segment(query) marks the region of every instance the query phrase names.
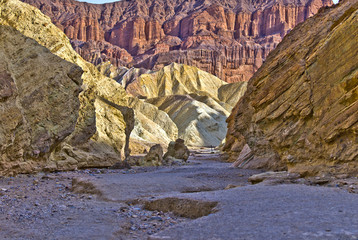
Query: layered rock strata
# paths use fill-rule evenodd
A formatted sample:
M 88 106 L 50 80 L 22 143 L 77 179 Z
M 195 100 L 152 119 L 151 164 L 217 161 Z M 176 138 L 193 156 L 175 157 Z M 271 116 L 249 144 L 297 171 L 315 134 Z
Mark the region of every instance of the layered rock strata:
M 108 4 L 96 5 L 70 0 L 22 0 L 25 2 L 34 5 L 51 18 L 54 23 L 63 30 L 72 41 L 74 47 L 85 59 L 96 64 L 109 60 L 118 67 L 124 65 L 140 67 L 157 70 L 173 62 L 196 66 L 228 82 L 247 81 L 261 65 L 269 53 L 293 27 L 316 13 L 323 6 L 333 5 L 331 0 L 280 0 L 276 1 L 212 0 L 203 1 L 197 0 L 181 0 L 177 1 L 151 0 L 120 1 Z
M 195 104 L 195 112 L 200 111 L 199 115 L 208 116 L 199 119 L 199 123 L 205 120 L 211 122 L 220 129 L 220 139 L 226 124 L 224 120 L 232 106 L 220 101 L 218 91 L 221 86 L 227 84 L 214 76 L 192 67 L 174 64 L 158 72 L 139 69 L 114 68 L 109 65 L 103 65 L 98 69 L 81 58 L 72 48 L 65 34 L 50 22 L 50 19 L 34 8 L 28 5 L 15 0 L 1 0 L 0 23 L 14 28 L 28 37 L 32 38 L 56 55 L 65 60 L 82 68 L 83 92 L 79 95 L 80 105 L 76 126 L 65 140 L 52 146 L 44 169 L 52 171 L 91 167 L 103 167 L 110 166 L 129 155 L 129 136 L 133 137 L 132 145 L 134 149 L 143 150 L 152 143 L 160 143 L 164 145 L 178 138 L 178 134 L 184 130 L 178 130 L 178 126 L 173 120 L 173 116 L 154 105 L 137 98 L 136 96 L 143 98 L 166 97 L 170 94 L 183 94 Z M 195 146 L 204 144 L 202 140 L 203 136 L 196 131 L 196 139 Z M 148 83 L 153 80 L 152 91 L 145 92 L 143 85 Z M 139 79 L 145 79 L 149 82 L 144 81 L 138 84 Z M 209 145 L 217 145 L 215 141 Z M 212 125 L 204 124 L 205 128 Z M 126 94 L 125 87 L 130 94 Z M 215 130 L 209 134 L 216 134 Z M 37 111 L 43 111 L 40 107 Z M 209 115 L 212 111 L 215 115 Z M 36 64 L 32 67 L 36 69 Z
M 242 166 L 280 170 L 286 169 L 306 175 L 315 174 L 337 174 L 342 173 L 356 175 L 358 171 L 358 40 L 358 3 L 353 0 L 346 0 L 340 2 L 337 6 L 325 9 L 290 32 L 274 51 L 269 56 L 265 63 L 248 83 L 248 89 L 244 96 L 237 104 L 228 120 L 229 131 L 227 135 L 225 148 L 231 155 L 232 160 L 236 160 L 243 146 L 247 143 L 254 156 Z

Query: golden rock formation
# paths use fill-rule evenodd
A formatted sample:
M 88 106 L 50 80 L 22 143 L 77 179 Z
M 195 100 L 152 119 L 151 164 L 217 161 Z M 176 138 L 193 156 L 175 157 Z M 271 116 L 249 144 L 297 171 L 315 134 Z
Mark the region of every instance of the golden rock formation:
M 55 55 L 32 39 L 25 36 L 13 28 L 1 25 L 0 30 L 0 154 L 0 175 L 13 175 L 20 172 L 25 173 L 41 170 L 47 163 L 49 157 L 54 148 L 73 132 L 76 124 L 80 104 L 78 98 L 82 82 L 81 78 L 82 72 L 81 68 L 74 64 L 66 61 Z
M 44 168 L 48 170 L 64 170 L 88 167 L 100 167 L 109 166 L 129 155 L 129 141 L 132 130 L 133 146 L 142 142 L 145 149 L 149 143 L 160 143 L 165 145 L 181 136 L 191 145 L 199 146 L 206 145 L 218 145 L 223 137 L 226 126 L 225 120 L 233 106 L 224 102 L 232 97 L 225 97 L 225 93 L 230 91 L 218 91 L 227 84 L 216 77 L 197 68 L 179 64 L 172 64 L 158 71 L 148 71 L 140 69 L 114 69 L 107 65 L 97 68 L 87 62 L 74 51 L 66 35 L 52 23 L 50 19 L 35 8 L 16 0 L 0 0 L 0 24 L 12 27 L 25 36 L 31 38 L 73 66 L 78 65 L 83 71 L 82 78 L 83 82 L 82 87 L 83 91 L 79 94 L 80 107 L 75 128 L 58 138 L 65 141 L 61 141 L 51 144 L 50 150 L 43 155 L 47 162 Z M 169 109 L 163 106 L 168 103 L 173 103 Z M 8 96 L 8 90 L 4 89 L 4 94 Z M 181 108 L 185 105 L 189 111 Z M 36 111 L 42 111 L 41 105 Z M 72 116 L 67 124 L 74 120 Z M 51 106 L 43 112 L 50 111 Z M 32 68 L 37 68 L 37 62 Z M 68 102 L 76 100 L 71 98 Z M 72 73 L 68 73 L 70 79 Z M 177 101 L 183 98 L 183 102 Z M 184 114 L 178 118 L 178 114 Z M 72 98 L 77 96 L 73 94 Z
M 128 92 L 135 96 L 142 96 L 148 98 L 153 98 L 174 95 L 184 95 L 193 93 L 198 95 L 210 97 L 218 101 L 218 89 L 223 85 L 228 84 L 213 75 L 194 67 L 182 64 L 173 63 L 155 72 L 151 72 L 146 74 L 142 74 L 133 81 L 130 81 L 126 83 L 125 87 Z
M 178 137 L 184 139 L 185 144 L 192 146 L 218 146 L 224 138 L 226 133 L 226 119 L 233 106 L 225 102 L 232 102 L 240 98 L 246 89 L 246 83 L 240 83 L 228 84 L 216 77 L 195 67 L 173 63 L 157 71 L 150 71 L 146 73 L 140 74 L 141 70 L 132 68 L 126 73 L 122 75 L 123 77 L 118 79 L 129 93 L 142 99 L 146 99 L 146 102 L 155 105 L 160 111 L 164 111 L 176 125 L 178 133 Z M 157 110 L 153 110 L 152 116 L 146 115 L 149 119 L 153 119 L 153 113 L 157 114 Z M 229 84 L 231 88 L 219 90 Z M 138 102 L 140 103 L 144 100 L 136 100 Z M 166 134 L 161 134 L 163 139 Z M 137 104 L 132 104 L 132 108 Z M 144 113 L 143 109 L 139 112 Z M 148 136 L 147 132 L 143 135 Z M 140 130 L 147 127 L 141 127 Z M 233 93 L 237 90 L 237 94 Z M 219 101 L 220 97 L 223 101 Z M 175 140 L 171 137 L 168 138 Z
M 67 140 L 61 147 L 58 146 L 50 157 L 53 162 L 49 164 L 49 169 L 72 169 L 78 167 L 110 165 L 121 158 L 120 153 L 124 154 L 126 146 L 128 147 L 129 134 L 128 130 L 134 125 L 134 116 L 128 108 L 128 97 L 122 86 L 115 81 L 103 75 L 91 64 L 82 59 L 72 48 L 69 40 L 63 32 L 51 23 L 50 18 L 41 13 L 38 9 L 29 5 L 16 0 L 1 0 L 0 5 L 0 24 L 11 26 L 26 36 L 32 38 L 58 56 L 81 67 L 84 72 L 82 76 L 83 82 L 82 87 L 84 91 L 79 95 L 81 105 L 75 130 Z M 93 159 L 89 156 L 92 160 L 87 162 L 83 156 L 83 152 L 93 153 L 93 152 L 103 151 L 102 157 Z M 118 126 L 109 130 L 105 123 L 110 121 Z M 111 130 L 115 130 L 118 136 L 113 138 Z M 70 153 L 69 151 L 61 152 L 65 148 L 74 150 Z M 111 155 L 111 158 L 106 157 L 107 153 Z M 109 114 L 107 111 L 115 110 Z
M 167 113 L 178 127 L 178 134 L 179 138 L 183 139 L 188 146 L 218 146 L 224 138 L 227 130 L 227 126 L 225 121 L 227 117 L 224 113 L 224 109 L 220 112 L 210 107 L 204 103 L 196 100 L 188 95 L 172 95 L 170 96 L 148 99 L 147 102 L 151 103 Z

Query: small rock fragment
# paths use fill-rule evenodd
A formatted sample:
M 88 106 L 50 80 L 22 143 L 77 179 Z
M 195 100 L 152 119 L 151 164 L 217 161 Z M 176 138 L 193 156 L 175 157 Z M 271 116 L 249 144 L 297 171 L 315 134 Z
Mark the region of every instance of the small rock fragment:
M 253 184 L 255 184 L 268 180 L 279 180 L 283 181 L 288 180 L 295 180 L 299 178 L 301 176 L 297 173 L 290 173 L 286 171 L 282 171 L 280 172 L 265 172 L 263 173 L 250 176 L 248 180 Z

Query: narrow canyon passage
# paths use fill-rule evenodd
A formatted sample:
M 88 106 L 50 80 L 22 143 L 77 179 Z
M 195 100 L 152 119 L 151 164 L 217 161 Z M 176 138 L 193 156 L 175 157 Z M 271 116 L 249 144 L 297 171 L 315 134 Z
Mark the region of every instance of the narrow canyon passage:
M 331 0 L 128 0 L 105 4 L 92 4 L 71 0 L 0 0 L 0 239 L 20 240 L 175 239 L 271 240 L 286 239 L 358 240 L 358 37 L 358 0 L 341 0 L 335 6 Z
M 357 201 L 358 196 L 335 186 L 327 187 L 309 186 L 302 184 L 277 184 L 265 182 L 253 185 L 247 179 L 261 171 L 230 168 L 230 164 L 220 161 L 220 154 L 209 149 L 192 149 L 188 164 L 180 166 L 142 167 L 121 170 L 113 169 L 90 169 L 67 172 L 31 175 L 21 175 L 9 178 L 0 178 L 0 239 L 7 239 L 167 239 L 265 239 L 349 239 L 358 239 Z

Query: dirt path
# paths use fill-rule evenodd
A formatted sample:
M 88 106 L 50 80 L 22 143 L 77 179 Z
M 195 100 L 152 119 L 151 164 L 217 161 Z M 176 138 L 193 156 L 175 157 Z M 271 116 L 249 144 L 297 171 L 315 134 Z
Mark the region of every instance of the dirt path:
M 220 155 L 202 151 L 189 159 L 189 165 L 171 167 L 147 168 L 134 168 L 130 170 L 118 170 L 96 169 L 31 176 L 24 175 L 14 178 L 0 178 L 0 239 L 358 239 L 358 194 L 351 194 L 339 188 L 315 187 L 295 184 L 274 186 L 250 185 L 246 179 L 259 171 L 244 170 L 229 168 L 229 164 L 217 161 Z

